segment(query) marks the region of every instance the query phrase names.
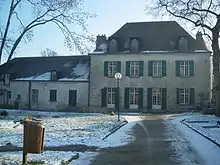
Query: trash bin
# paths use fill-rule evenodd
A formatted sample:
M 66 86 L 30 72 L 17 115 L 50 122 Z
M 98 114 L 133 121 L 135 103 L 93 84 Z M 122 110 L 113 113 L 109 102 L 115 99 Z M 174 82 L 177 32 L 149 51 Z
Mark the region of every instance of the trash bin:
M 24 122 L 24 130 L 23 149 L 25 153 L 32 153 L 39 154 L 43 152 L 44 146 L 43 141 L 44 143 L 44 134 L 45 130 L 44 121 L 40 120 L 33 119 L 25 119 Z

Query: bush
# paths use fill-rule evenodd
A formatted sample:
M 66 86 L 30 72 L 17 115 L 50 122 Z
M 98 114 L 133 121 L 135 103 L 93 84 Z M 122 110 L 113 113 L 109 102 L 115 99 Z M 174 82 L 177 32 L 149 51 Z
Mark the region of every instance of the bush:
M 0 116 L 7 116 L 8 114 L 8 112 L 6 111 L 1 111 L 0 114 Z

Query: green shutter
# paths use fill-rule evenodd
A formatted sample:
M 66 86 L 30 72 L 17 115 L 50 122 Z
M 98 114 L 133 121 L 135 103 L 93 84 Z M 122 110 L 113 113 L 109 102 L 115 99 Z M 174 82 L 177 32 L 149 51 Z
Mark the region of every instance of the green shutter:
M 103 88 L 102 90 L 101 88 L 101 107 L 106 107 L 107 105 L 107 88 Z
M 153 61 L 148 61 L 148 76 L 153 76 Z
M 148 88 L 147 91 L 147 109 L 152 109 L 152 88 Z
M 176 103 L 179 104 L 179 88 L 177 88 L 176 91 Z
M 121 73 L 121 61 L 118 61 L 117 64 L 117 72 Z
M 129 109 L 129 96 L 130 92 L 129 94 L 129 88 L 125 88 L 124 97 L 124 107 L 125 109 Z
M 162 76 L 165 77 L 166 75 L 166 61 L 162 61 Z
M 139 61 L 139 76 L 143 76 L 144 66 L 144 61 Z
M 138 109 L 143 109 L 143 88 L 139 88 L 139 96 Z
M 190 76 L 194 76 L 194 61 L 189 61 L 190 71 Z
M 115 108 L 117 108 L 120 104 L 120 102 L 119 97 L 120 99 L 119 92 L 119 88 L 114 88 L 114 89 L 116 93 L 116 95 L 115 100 L 116 98 L 115 103 Z
M 176 61 L 176 76 L 180 76 L 180 61 Z
M 108 77 L 108 61 L 105 61 L 104 64 L 104 76 Z
M 162 109 L 167 109 L 167 89 L 166 88 L 162 88 Z
M 190 104 L 193 105 L 195 104 L 195 89 L 194 88 L 190 88 Z
M 130 77 L 130 61 L 126 61 L 126 76 Z

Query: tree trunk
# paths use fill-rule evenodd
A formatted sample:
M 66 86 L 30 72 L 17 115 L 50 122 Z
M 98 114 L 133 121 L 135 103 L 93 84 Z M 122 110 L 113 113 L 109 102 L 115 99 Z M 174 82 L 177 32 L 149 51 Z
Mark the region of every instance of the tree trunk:
M 213 27 L 212 35 L 213 39 L 212 42 L 213 58 L 213 66 L 214 82 L 214 89 L 215 103 L 216 103 L 215 107 L 216 109 L 215 114 L 216 116 L 220 116 L 220 81 L 219 64 L 219 56 L 220 58 L 219 43 L 218 39 L 219 37 L 219 28 L 217 25 L 214 29 Z

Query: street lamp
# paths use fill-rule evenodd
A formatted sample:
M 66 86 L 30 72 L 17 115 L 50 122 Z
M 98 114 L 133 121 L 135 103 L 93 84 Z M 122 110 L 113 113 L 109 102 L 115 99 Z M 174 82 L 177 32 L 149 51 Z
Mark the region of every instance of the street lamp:
M 122 76 L 122 74 L 118 72 L 119 73 L 116 73 L 114 77 L 115 77 L 117 85 L 118 97 L 117 104 L 115 105 L 117 105 L 116 109 L 117 107 L 118 117 L 118 121 L 120 121 L 120 116 L 119 111 L 120 113 L 119 109 L 120 105 L 120 95 L 119 82 L 121 80 Z

